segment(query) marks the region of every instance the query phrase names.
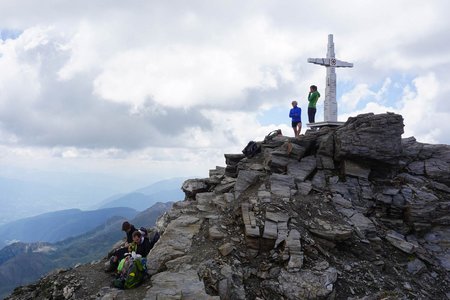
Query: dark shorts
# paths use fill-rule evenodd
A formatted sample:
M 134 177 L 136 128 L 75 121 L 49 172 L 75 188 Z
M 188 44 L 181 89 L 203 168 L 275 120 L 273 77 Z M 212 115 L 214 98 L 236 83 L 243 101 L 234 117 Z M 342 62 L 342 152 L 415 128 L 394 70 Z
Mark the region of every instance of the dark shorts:
M 300 121 L 292 121 L 292 126 L 293 128 L 297 127 L 298 124 L 302 122 Z

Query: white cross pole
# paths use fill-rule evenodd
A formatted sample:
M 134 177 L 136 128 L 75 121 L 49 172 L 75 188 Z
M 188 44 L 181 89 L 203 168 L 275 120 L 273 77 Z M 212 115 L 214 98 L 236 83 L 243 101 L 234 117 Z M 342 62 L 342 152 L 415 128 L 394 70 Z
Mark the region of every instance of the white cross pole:
M 335 67 L 353 67 L 353 63 L 349 63 L 344 61 L 337 60 L 335 57 L 334 44 L 333 39 L 333 35 L 329 33 L 328 38 L 327 53 L 326 58 L 308 58 L 308 63 L 318 64 L 326 67 L 326 86 L 325 90 L 324 111 L 324 122 L 337 122 L 337 112 L 336 89 L 336 78 Z

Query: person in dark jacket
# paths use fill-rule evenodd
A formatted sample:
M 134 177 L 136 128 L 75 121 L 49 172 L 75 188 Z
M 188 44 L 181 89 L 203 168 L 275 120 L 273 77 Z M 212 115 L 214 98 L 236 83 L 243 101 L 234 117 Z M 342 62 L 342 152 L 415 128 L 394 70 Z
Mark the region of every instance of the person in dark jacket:
M 136 230 L 135 226 L 127 221 L 124 221 L 122 225 L 122 232 L 123 230 L 126 234 L 126 241 L 125 246 L 128 247 L 128 244 L 132 243 L 133 241 L 132 235 Z
M 137 254 L 141 255 L 144 259 L 148 255 L 152 247 L 152 246 L 148 238 L 149 237 L 144 237 L 140 231 L 136 231 L 132 233 L 133 241 L 136 245 L 136 254 Z
M 114 271 L 117 267 L 119 261 L 125 257 L 125 254 L 130 252 L 130 246 L 132 242 L 133 244 L 133 234 L 136 230 L 135 226 L 131 224 L 127 221 L 125 221 L 122 225 L 122 229 L 126 234 L 126 240 L 123 246 L 124 247 L 119 248 L 112 252 L 110 257 L 109 264 L 106 269 L 106 271 Z

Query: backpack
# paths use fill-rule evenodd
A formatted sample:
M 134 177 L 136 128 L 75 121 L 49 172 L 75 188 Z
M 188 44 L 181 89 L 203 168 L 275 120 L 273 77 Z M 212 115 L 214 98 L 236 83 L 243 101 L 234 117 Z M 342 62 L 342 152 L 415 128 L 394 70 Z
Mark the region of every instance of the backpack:
M 130 289 L 138 286 L 142 283 L 145 278 L 147 274 L 146 259 L 138 257 L 134 258 L 127 256 L 121 260 L 117 269 L 118 273 L 117 278 L 113 280 L 113 286 L 122 289 Z
M 154 245 L 158 240 L 159 240 L 160 236 L 159 232 L 154 228 L 151 228 L 150 231 L 147 229 L 143 227 L 142 226 L 139 230 L 144 238 L 148 238 L 152 249 Z
M 148 237 L 148 230 L 144 227 L 140 227 L 139 230 L 144 238 L 147 237 Z
M 254 141 L 250 141 L 247 145 L 242 151 L 242 152 L 247 158 L 251 158 L 261 151 L 261 146 L 257 143 Z
M 272 131 L 264 138 L 264 142 L 268 142 L 272 140 L 274 137 L 278 136 L 282 136 L 282 132 L 281 129 L 277 129 L 277 130 Z

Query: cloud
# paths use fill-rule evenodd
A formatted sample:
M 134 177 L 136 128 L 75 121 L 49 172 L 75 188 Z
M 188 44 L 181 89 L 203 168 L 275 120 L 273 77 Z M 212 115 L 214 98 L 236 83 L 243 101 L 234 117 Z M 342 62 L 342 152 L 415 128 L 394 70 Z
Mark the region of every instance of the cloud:
M 450 70 L 450 44 L 444 37 L 450 26 L 446 20 L 450 2 L 441 0 L 424 3 L 417 1 L 382 1 L 368 3 L 346 0 L 336 3 L 325 1 L 213 1 L 177 1 L 169 2 L 147 1 L 41 1 L 39 5 L 30 0 L 0 3 L 0 152 L 10 158 L 36 154 L 36 158 L 88 162 L 90 158 L 103 161 L 126 161 L 135 168 L 135 161 L 146 160 L 152 167 L 161 162 L 177 164 L 177 159 L 191 160 L 196 166 L 203 162 L 223 162 L 223 151 L 240 152 L 248 140 L 261 139 L 270 131 L 280 127 L 286 135 L 292 134 L 287 113 L 290 101 L 296 99 L 306 112 L 308 86 L 316 83 L 322 95 L 318 105 L 320 119 L 324 99 L 325 69 L 305 62 L 308 57 L 326 56 L 327 35 L 333 32 L 337 58 L 354 63 L 354 69 L 337 69 L 340 118 L 345 119 L 358 113 L 394 111 L 403 114 L 405 121 L 405 135 L 414 135 L 422 141 L 449 142 L 450 127 L 443 121 L 450 117 Z
M 450 131 L 450 125 L 442 121 L 449 117 L 449 112 L 440 110 L 441 107 L 439 94 L 442 82 L 431 72 L 415 78 L 409 83 L 403 86 L 403 93 L 399 101 L 390 105 L 386 105 L 387 103 L 377 100 L 379 94 L 389 93 L 389 84 L 385 84 L 377 91 L 370 90 L 366 87 L 357 89 L 357 91 L 362 90 L 364 95 L 373 95 L 373 101 L 367 102 L 361 110 L 353 110 L 351 113 L 341 114 L 340 119 L 345 120 L 351 116 L 369 112 L 377 113 L 394 112 L 402 115 L 404 119 L 405 129 L 404 137 L 415 136 L 419 141 L 429 143 L 449 143 L 450 141 L 445 133 Z M 343 96 L 342 100 L 346 99 L 352 94 L 357 94 L 352 92 Z M 386 79 L 385 83 L 391 81 Z
M 16 83 L 25 81 L 29 83 L 28 96 L 18 84 L 5 85 L 1 112 L 3 136 L 15 136 L 3 142 L 37 146 L 138 149 L 150 146 L 189 144 L 192 140 L 187 138 L 189 132 L 196 135 L 204 135 L 204 131 L 214 131 L 221 128 L 211 128 L 211 121 L 199 112 L 205 108 L 220 108 L 226 111 L 253 110 L 257 111 L 272 101 L 275 96 L 264 98 L 274 90 L 281 94 L 280 86 L 291 91 L 299 72 L 290 65 L 299 58 L 288 34 L 280 34 L 271 28 L 270 21 L 260 16 L 233 25 L 243 29 L 237 35 L 232 28 L 226 30 L 212 42 L 204 36 L 200 36 L 201 45 L 172 40 L 168 43 L 149 43 L 125 49 L 121 46 L 114 50 L 108 47 L 117 46 L 117 42 L 90 21 L 83 20 L 72 30 L 63 33 L 53 27 L 34 27 L 27 29 L 16 40 L 10 40 L 0 48 L 3 54 L 0 62 L 9 69 L 0 75 Z M 179 22 L 197 27 L 202 21 L 194 14 L 189 14 Z
M 383 83 L 380 89 L 376 91 L 371 90 L 368 84 L 364 84 L 362 83 L 355 86 L 349 92 L 345 93 L 341 96 L 341 106 L 344 111 L 354 111 L 360 104 L 363 100 L 370 101 L 374 101 L 381 104 L 387 100 L 385 98 L 390 86 L 392 81 L 390 78 L 386 78 Z

